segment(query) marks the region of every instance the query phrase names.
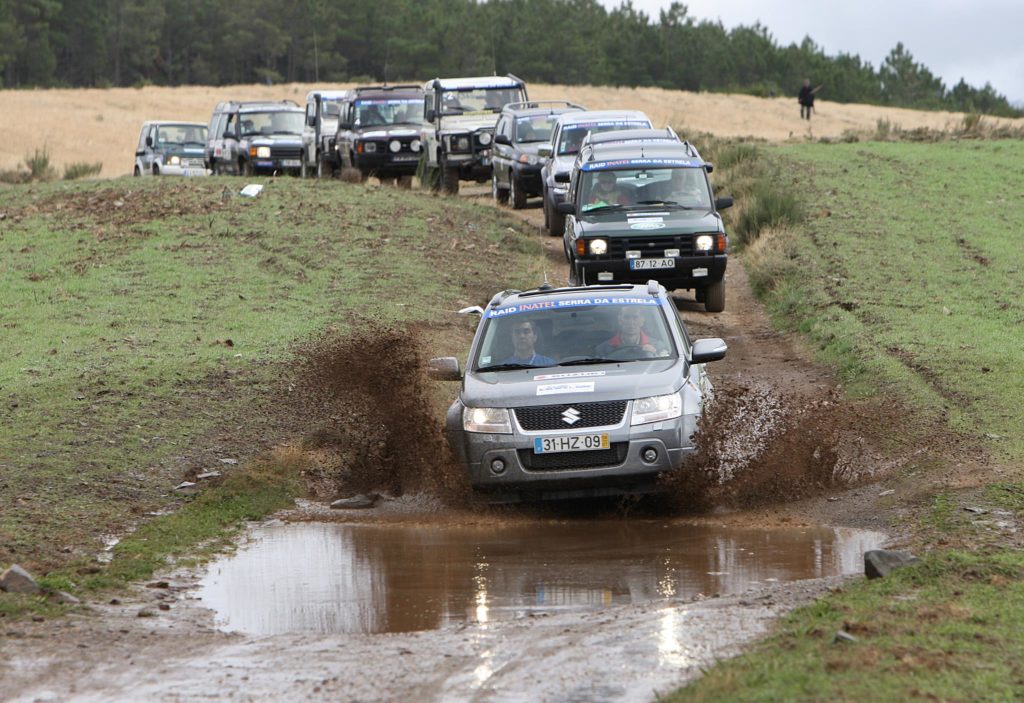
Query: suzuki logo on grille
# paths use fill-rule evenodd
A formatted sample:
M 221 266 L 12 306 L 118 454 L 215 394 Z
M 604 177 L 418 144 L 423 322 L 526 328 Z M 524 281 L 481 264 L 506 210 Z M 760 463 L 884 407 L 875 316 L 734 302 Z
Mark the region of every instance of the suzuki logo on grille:
M 570 407 L 563 412 L 561 416 L 564 422 L 569 425 L 573 425 L 581 419 L 581 413 L 574 408 Z

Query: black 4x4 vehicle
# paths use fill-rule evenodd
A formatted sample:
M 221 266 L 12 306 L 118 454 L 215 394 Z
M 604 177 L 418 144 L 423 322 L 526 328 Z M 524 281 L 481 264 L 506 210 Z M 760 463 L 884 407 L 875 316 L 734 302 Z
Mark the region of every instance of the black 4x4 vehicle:
M 207 166 L 216 174 L 232 174 L 251 175 L 257 173 L 299 172 L 301 167 L 302 139 L 304 120 L 303 110 L 290 100 L 276 102 L 222 102 L 217 105 L 211 117 L 204 156 Z
M 404 185 L 410 185 L 420 161 L 423 91 L 416 85 L 385 86 L 358 86 L 341 103 L 341 114 L 334 143 L 335 153 L 334 164 L 342 170 L 342 176 L 354 180 L 363 180 L 372 175 L 384 180 L 397 179 Z
M 732 197 L 714 198 L 707 174 L 712 168 L 689 143 L 613 143 L 584 145 L 570 174 L 558 177 L 569 182 L 567 200 L 556 207 L 567 219 L 564 236 L 565 253 L 570 265 L 570 283 L 577 284 L 624 282 L 637 283 L 653 278 L 669 289 L 692 289 L 707 312 L 721 312 L 725 306 L 725 276 L 728 240 L 719 211 L 732 205 Z
M 533 101 L 507 104 L 502 110 L 496 126 L 491 158 L 492 176 L 492 197 L 501 204 L 511 201 L 513 209 L 525 208 L 528 197 L 541 195 L 543 190 L 540 172 L 545 160 L 538 155 L 539 148 L 550 143 L 552 131 L 558 116 L 566 112 L 586 110 L 581 106 L 567 101 Z

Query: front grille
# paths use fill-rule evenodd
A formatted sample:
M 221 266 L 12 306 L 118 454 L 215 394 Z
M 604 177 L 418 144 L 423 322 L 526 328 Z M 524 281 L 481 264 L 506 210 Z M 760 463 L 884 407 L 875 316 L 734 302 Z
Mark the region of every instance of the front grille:
M 275 159 L 301 159 L 301 147 L 297 146 L 273 146 L 271 149 L 271 157 Z
M 616 401 L 593 402 L 517 408 L 514 410 L 517 420 L 522 428 L 527 431 L 563 430 L 617 425 L 622 421 L 628 401 Z M 564 422 L 563 415 L 571 407 L 579 414 L 579 420 L 571 424 Z
M 530 449 L 518 449 L 518 454 L 521 464 L 528 470 L 545 470 L 598 468 L 616 466 L 623 463 L 628 453 L 629 442 L 613 443 L 609 449 L 603 450 L 541 454 L 536 454 Z
M 665 249 L 679 249 L 681 256 L 694 255 L 694 244 L 695 234 L 683 234 L 669 236 L 625 237 L 610 237 L 608 258 L 618 260 L 624 259 L 626 250 L 640 251 L 641 258 L 663 258 Z

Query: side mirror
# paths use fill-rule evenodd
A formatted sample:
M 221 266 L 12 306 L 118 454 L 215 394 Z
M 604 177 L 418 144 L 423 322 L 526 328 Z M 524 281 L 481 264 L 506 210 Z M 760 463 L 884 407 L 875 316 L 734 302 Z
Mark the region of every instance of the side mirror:
M 566 184 L 570 182 L 571 178 L 569 172 L 556 172 L 553 177 L 554 182 Z
M 704 163 L 704 167 L 707 173 L 712 173 L 714 170 L 714 164 L 709 162 Z
M 307 113 L 306 118 L 306 122 L 307 126 L 314 127 L 316 124 L 316 115 Z
M 428 122 L 434 122 L 436 115 L 435 110 L 429 107 L 425 112 L 425 120 Z
M 495 144 L 500 144 L 509 146 L 513 145 L 510 139 L 506 134 L 496 134 L 494 140 Z
M 720 338 L 697 339 L 692 345 L 690 359 L 690 364 L 699 364 L 719 360 L 725 357 L 727 350 L 727 344 Z
M 571 215 L 575 214 L 575 204 L 571 202 L 562 202 L 557 204 L 556 209 L 557 213 L 567 215 Z
M 733 206 L 734 202 L 734 198 L 730 196 L 723 197 L 715 198 L 715 210 L 722 210 L 727 209 Z
M 152 147 L 153 145 L 153 140 L 152 136 L 147 136 L 145 140 L 145 143 L 147 147 Z
M 551 156 L 553 152 L 551 145 L 543 145 L 538 148 L 538 156 L 543 158 L 547 158 Z
M 459 362 L 455 357 L 440 357 L 430 359 L 428 363 L 427 372 L 428 377 L 435 380 L 450 381 L 459 381 L 462 377 Z

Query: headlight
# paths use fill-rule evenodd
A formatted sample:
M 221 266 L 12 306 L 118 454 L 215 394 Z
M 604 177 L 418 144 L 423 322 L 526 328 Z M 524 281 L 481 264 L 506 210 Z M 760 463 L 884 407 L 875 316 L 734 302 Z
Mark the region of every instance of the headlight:
M 421 147 L 421 143 L 419 139 L 414 139 L 410 144 L 410 149 L 414 152 L 419 152 Z
M 711 235 L 699 235 L 695 241 L 695 248 L 699 251 L 709 251 L 713 248 L 714 242 L 714 237 Z
M 593 255 L 603 255 L 607 253 L 608 249 L 608 244 L 607 240 L 601 239 L 594 239 L 589 242 L 589 252 Z
M 168 161 L 168 165 L 176 166 L 180 164 L 180 157 L 175 155 L 176 156 L 171 156 Z
M 676 392 L 672 394 L 648 397 L 635 400 L 633 405 L 631 425 L 638 425 L 673 419 L 682 416 L 682 399 L 680 393 Z
M 469 137 L 458 137 L 455 141 L 455 150 L 462 151 L 468 151 L 470 147 Z
M 377 150 L 377 144 L 374 142 L 364 142 L 364 151 L 367 153 L 375 153 Z
M 468 432 L 500 434 L 512 434 L 511 425 L 508 410 L 503 408 L 475 408 L 465 407 L 463 413 L 463 422 L 464 430 Z
M 518 161 L 523 164 L 534 165 L 538 164 L 538 158 L 532 155 L 523 154 L 519 157 Z
M 269 158 L 271 155 L 271 150 L 269 146 L 259 146 L 256 150 L 256 156 L 259 158 Z
M 486 146 L 490 144 L 492 140 L 492 135 L 487 132 L 483 132 L 479 134 L 479 141 L 481 145 Z
M 397 140 L 392 140 L 388 146 L 389 150 L 393 153 L 398 153 L 401 149 L 401 143 Z

